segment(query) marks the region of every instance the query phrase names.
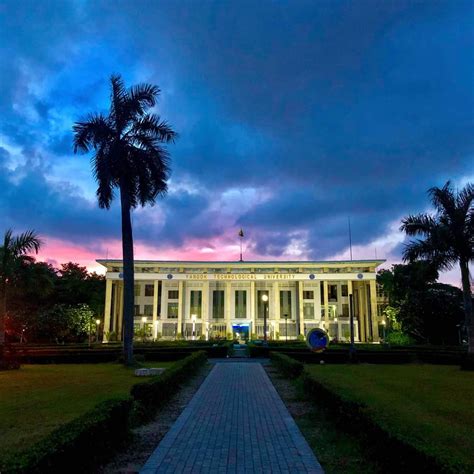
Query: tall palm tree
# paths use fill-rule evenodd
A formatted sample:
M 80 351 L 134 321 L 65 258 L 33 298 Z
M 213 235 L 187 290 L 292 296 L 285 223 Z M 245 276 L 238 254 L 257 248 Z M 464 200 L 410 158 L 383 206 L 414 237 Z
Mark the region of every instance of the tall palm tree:
M 0 248 L 0 358 L 3 354 L 3 350 L 5 343 L 5 321 L 7 310 L 7 293 L 8 287 L 14 277 L 16 272 L 25 260 L 33 260 L 28 254 L 32 252 L 38 253 L 42 243 L 36 233 L 32 230 L 27 231 L 16 236 L 13 236 L 13 231 L 10 229 L 5 232 L 4 237 L 3 244 Z
M 124 272 L 124 299 L 123 303 L 124 351 L 125 363 L 129 365 L 133 360 L 134 272 L 133 240 L 131 220 L 131 211 L 139 205 L 154 204 L 157 198 L 166 194 L 169 175 L 169 156 L 164 144 L 174 142 L 177 135 L 169 125 L 158 116 L 147 112 L 152 107 L 156 105 L 160 90 L 156 85 L 142 84 L 126 89 L 122 78 L 117 75 L 111 75 L 111 102 L 108 116 L 100 113 L 90 115 L 83 121 L 76 122 L 73 127 L 74 135 L 74 152 L 94 152 L 92 160 L 93 172 L 98 185 L 97 192 L 99 207 L 109 209 L 117 190 L 120 195 L 122 230 L 122 244 Z
M 469 183 L 461 190 L 455 190 L 449 181 L 442 188 L 434 187 L 428 190 L 435 211 L 435 215 L 422 213 L 404 218 L 400 229 L 410 236 L 420 236 L 425 238 L 413 240 L 405 247 L 404 256 L 405 261 L 427 260 L 433 262 L 439 270 L 451 270 L 458 262 L 461 272 L 464 308 L 466 325 L 469 339 L 468 351 L 470 355 L 474 356 L 474 320 L 470 279 L 469 265 L 474 259 L 474 185 Z

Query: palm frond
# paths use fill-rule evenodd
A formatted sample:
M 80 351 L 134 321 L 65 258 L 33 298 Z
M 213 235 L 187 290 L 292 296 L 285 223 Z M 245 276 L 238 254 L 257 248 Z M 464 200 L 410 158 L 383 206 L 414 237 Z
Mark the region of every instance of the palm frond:
M 125 105 L 129 99 L 129 95 L 127 91 L 123 80 L 121 76 L 116 74 L 113 74 L 110 79 L 111 85 L 111 94 L 110 98 L 111 102 L 110 116 L 113 121 L 116 125 L 117 131 L 121 131 L 126 124 L 127 120 L 125 108 Z
M 96 149 L 109 141 L 113 136 L 113 131 L 109 124 L 108 119 L 101 114 L 90 114 L 86 121 L 77 122 L 73 125 L 74 139 L 74 154 L 78 151 L 87 152 L 92 148 Z
M 456 201 L 457 201 L 457 207 L 465 214 L 467 214 L 474 209 L 473 207 L 474 199 L 474 184 L 468 182 L 465 187 L 458 193 Z
M 408 235 L 412 236 L 419 235 L 428 235 L 436 225 L 436 221 L 431 215 L 422 213 L 415 215 L 410 215 L 401 221 L 400 231 L 404 232 Z
M 455 212 L 456 208 L 456 197 L 450 181 L 447 181 L 443 187 L 444 188 L 433 187 L 428 190 L 433 205 L 439 214 L 447 214 L 451 218 Z
M 160 119 L 160 117 L 154 114 L 146 114 L 136 121 L 130 131 L 131 137 L 136 138 L 145 135 L 149 137 L 153 137 L 157 139 L 161 142 L 167 143 L 174 142 L 178 137 L 178 135 L 167 122 Z
M 29 230 L 25 232 L 20 234 L 14 238 L 11 242 L 11 253 L 17 257 L 33 251 L 37 254 L 43 243 L 34 230 Z
M 134 116 L 141 116 L 147 108 L 153 107 L 156 105 L 158 97 L 161 91 L 159 87 L 154 85 L 148 84 L 138 84 L 138 85 L 131 87 L 129 93 L 129 99 L 127 105 L 133 117 Z
M 98 187 L 96 193 L 98 199 L 99 207 L 102 208 L 109 209 L 114 196 L 114 188 L 115 186 L 113 170 L 111 168 L 112 164 L 107 151 L 100 149 L 92 159 L 94 176 L 98 184 Z

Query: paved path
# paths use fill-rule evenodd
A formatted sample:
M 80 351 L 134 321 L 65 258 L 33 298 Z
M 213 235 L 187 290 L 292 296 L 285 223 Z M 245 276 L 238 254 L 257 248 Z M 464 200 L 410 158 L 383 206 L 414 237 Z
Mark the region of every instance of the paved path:
M 163 439 L 140 472 L 144 474 L 159 473 L 258 473 L 264 472 L 279 473 L 323 473 L 321 467 L 262 367 L 259 363 L 217 363 L 213 368 L 189 404 Z

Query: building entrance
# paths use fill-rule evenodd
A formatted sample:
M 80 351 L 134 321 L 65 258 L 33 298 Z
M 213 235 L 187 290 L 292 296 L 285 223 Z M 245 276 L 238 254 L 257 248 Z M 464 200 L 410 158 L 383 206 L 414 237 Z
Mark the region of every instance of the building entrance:
M 249 339 L 249 324 L 235 324 L 232 326 L 233 330 L 233 337 L 241 343 L 246 343 Z

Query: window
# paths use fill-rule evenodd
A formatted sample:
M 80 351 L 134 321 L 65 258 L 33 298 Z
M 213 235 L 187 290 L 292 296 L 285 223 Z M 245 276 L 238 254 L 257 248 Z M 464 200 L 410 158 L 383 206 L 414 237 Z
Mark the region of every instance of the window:
M 153 297 L 154 295 L 154 284 L 146 284 L 145 287 L 145 296 L 149 297 Z
M 179 290 L 169 290 L 168 293 L 168 299 L 178 299 L 179 297 Z
M 213 319 L 220 319 L 224 318 L 224 290 L 214 290 L 213 293 L 213 306 L 212 315 Z
M 305 302 L 304 301 L 303 306 L 304 319 L 314 319 L 314 303 L 310 302 Z
M 342 305 L 342 317 L 349 317 L 349 305 L 344 303 Z
M 264 318 L 264 314 L 265 306 L 266 304 L 267 312 L 267 318 L 269 315 L 268 316 L 269 299 L 265 304 L 262 300 L 262 296 L 265 295 L 269 298 L 269 291 L 265 290 L 258 290 L 257 293 L 257 305 L 258 307 L 257 312 L 257 316 L 260 320 Z
M 140 285 L 134 285 L 134 296 L 140 296 Z
M 348 295 L 348 286 L 347 284 L 343 284 L 341 287 L 341 293 L 342 297 L 347 297 Z
M 168 313 L 167 317 L 170 319 L 177 319 L 178 317 L 178 303 L 174 302 L 169 302 L 168 305 Z
M 337 285 L 333 284 L 329 285 L 328 286 L 328 297 L 329 301 L 337 301 Z
M 314 298 L 314 291 L 303 291 L 303 299 L 308 300 L 313 300 Z
M 284 318 L 286 314 L 290 318 L 292 317 L 291 298 L 291 291 L 285 290 L 281 291 L 280 292 L 280 316 Z
M 139 316 L 140 314 L 140 305 L 134 305 L 134 316 Z
M 247 314 L 247 305 L 246 307 L 247 299 L 247 291 L 245 290 L 236 290 L 235 293 L 235 317 L 238 318 L 246 318 Z
M 202 312 L 202 291 L 200 290 L 191 290 L 190 293 L 190 316 L 195 315 L 196 315 L 197 318 L 201 318 Z
M 320 299 L 321 305 L 323 305 L 325 304 L 324 295 L 324 285 L 322 281 L 320 284 Z
M 153 316 L 153 305 L 144 305 L 144 315 L 147 316 Z

